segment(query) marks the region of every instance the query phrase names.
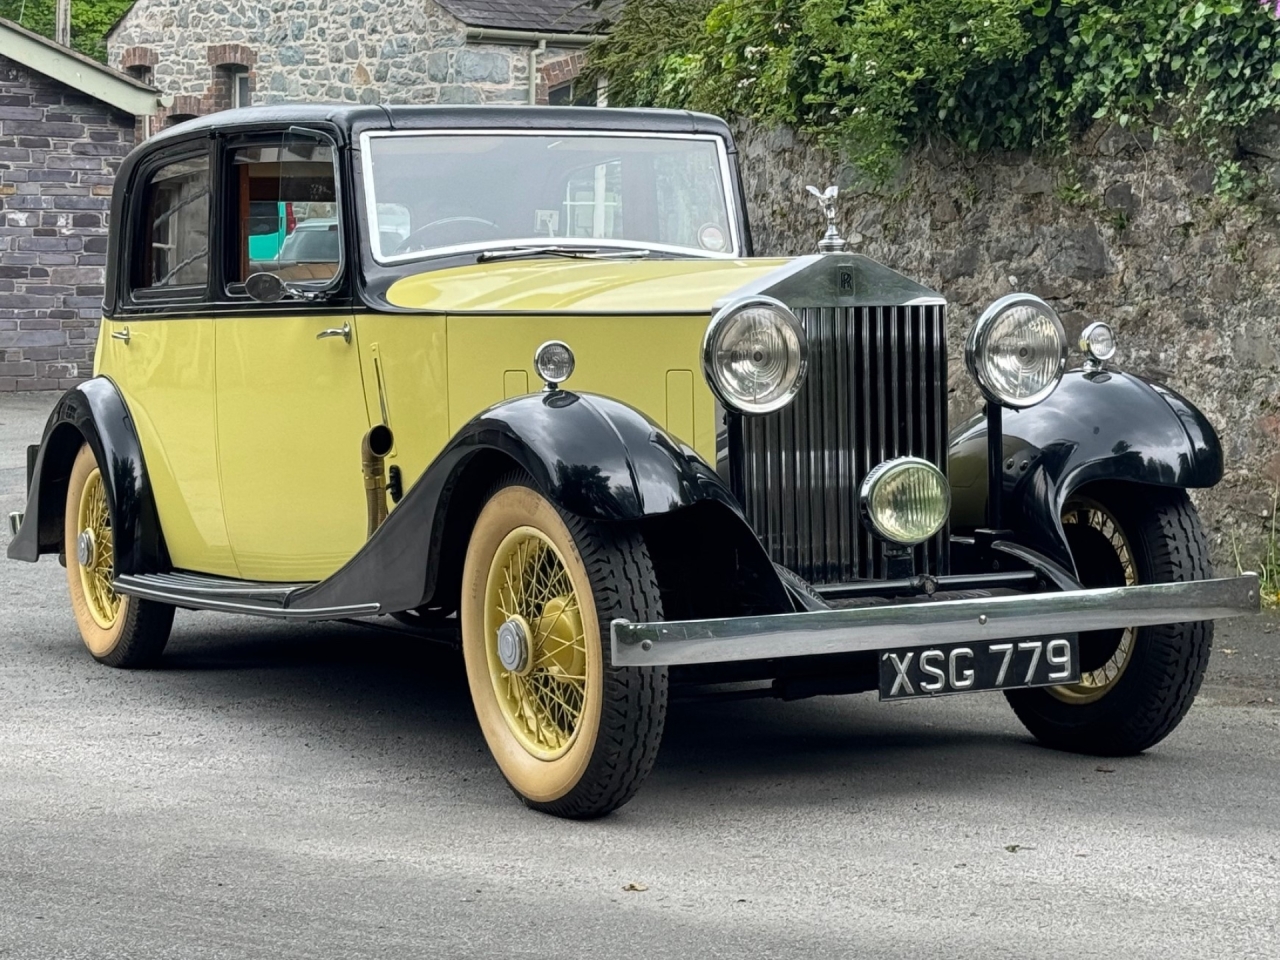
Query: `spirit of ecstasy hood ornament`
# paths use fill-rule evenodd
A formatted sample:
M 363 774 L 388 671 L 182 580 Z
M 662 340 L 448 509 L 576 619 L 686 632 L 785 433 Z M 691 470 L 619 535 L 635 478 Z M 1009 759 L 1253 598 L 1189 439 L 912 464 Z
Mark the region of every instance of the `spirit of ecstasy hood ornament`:
M 815 197 L 827 221 L 826 232 L 817 245 L 823 253 L 839 252 L 843 251 L 847 242 L 841 237 L 835 224 L 836 212 L 835 202 L 839 192 L 838 186 L 830 185 L 823 191 L 819 191 L 814 185 L 810 185 L 806 188 Z

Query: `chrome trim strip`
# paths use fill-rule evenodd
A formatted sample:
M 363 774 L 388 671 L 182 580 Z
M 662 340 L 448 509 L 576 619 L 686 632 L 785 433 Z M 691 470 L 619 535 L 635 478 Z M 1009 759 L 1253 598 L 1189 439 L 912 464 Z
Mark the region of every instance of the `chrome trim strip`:
M 360 135 L 361 175 L 365 192 L 365 211 L 366 228 L 377 223 L 370 142 L 375 139 L 415 136 L 512 136 L 591 137 L 711 141 L 716 145 L 722 193 L 731 241 L 731 250 L 724 252 L 704 251 L 700 249 L 634 241 L 621 243 L 591 238 L 559 238 L 588 240 L 590 246 L 647 247 L 651 249 L 713 259 L 736 259 L 744 256 L 738 226 L 737 194 L 730 191 L 735 182 L 731 174 L 726 143 L 720 136 L 713 134 L 660 133 L 598 129 L 590 130 L 483 128 L 471 128 L 367 131 Z M 396 256 L 382 254 L 378 230 L 369 229 L 370 247 L 375 261 L 381 264 L 392 264 L 493 247 L 494 241 L 458 245 Z M 521 240 L 502 240 L 502 244 L 521 244 Z M 546 242 L 546 236 L 529 241 L 534 244 Z
M 124 575 L 117 577 L 113 584 L 118 593 L 188 608 L 250 615 L 289 620 L 316 621 L 377 614 L 381 608 L 376 602 L 321 608 L 289 608 L 282 605 L 290 592 L 305 584 L 272 584 L 229 582 L 220 585 L 218 578 L 187 575 Z
M 8 520 L 11 536 L 16 537 L 25 517 L 23 512 L 11 512 L 8 516 Z
M 975 642 L 1041 635 L 1064 629 L 1081 631 L 1216 619 L 1254 613 L 1260 609 L 1259 579 L 1255 573 L 1230 578 L 1083 590 L 1069 592 L 899 604 L 851 609 L 707 620 L 643 623 L 614 620 L 611 628 L 612 662 L 617 666 L 669 666 L 871 651 L 954 642 Z

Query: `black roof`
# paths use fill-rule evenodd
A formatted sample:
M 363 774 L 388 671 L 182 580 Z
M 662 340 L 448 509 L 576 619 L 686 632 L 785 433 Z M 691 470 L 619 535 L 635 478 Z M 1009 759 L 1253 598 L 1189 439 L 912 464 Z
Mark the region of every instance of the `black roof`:
M 695 112 L 647 108 L 535 107 L 519 105 L 372 105 L 305 103 L 282 103 L 221 111 L 177 124 L 145 141 L 134 153 L 148 152 L 168 142 L 203 131 L 218 132 L 295 124 L 328 126 L 351 138 L 369 130 L 454 129 L 579 129 L 607 131 L 715 134 L 731 140 L 729 129 L 721 118 Z
M 468 26 L 518 30 L 535 32 L 572 33 L 593 33 L 605 30 L 621 5 L 621 0 L 606 0 L 595 8 L 591 0 L 436 0 L 441 7 Z

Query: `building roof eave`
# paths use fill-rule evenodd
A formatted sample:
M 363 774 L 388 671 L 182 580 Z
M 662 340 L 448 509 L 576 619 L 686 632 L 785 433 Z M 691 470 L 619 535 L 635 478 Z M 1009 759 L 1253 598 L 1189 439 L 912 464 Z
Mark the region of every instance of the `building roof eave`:
M 32 32 L 8 20 L 0 19 L 0 54 L 35 72 L 50 78 L 135 117 L 155 114 L 160 106 L 157 91 L 152 87 L 79 53 Z

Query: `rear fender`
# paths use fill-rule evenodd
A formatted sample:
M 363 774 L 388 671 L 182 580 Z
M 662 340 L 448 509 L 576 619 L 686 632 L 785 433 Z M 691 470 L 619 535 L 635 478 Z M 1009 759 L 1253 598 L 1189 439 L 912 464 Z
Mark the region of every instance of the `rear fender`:
M 1223 455 L 1216 431 L 1199 410 L 1173 390 L 1120 371 L 1087 372 L 1076 370 L 1067 373 L 1056 391 L 1043 403 L 1024 410 L 1003 412 L 1003 509 L 1006 525 L 1016 532 L 1020 540 L 1074 571 L 1061 522 L 1062 508 L 1071 494 L 1096 481 L 1114 481 L 1182 488 L 1211 487 L 1223 477 Z M 952 532 L 961 535 L 984 525 L 987 490 L 986 421 L 980 413 L 953 431 L 950 443 L 949 472 L 953 498 Z
M 61 553 L 68 480 L 76 456 L 83 443 L 88 443 L 102 469 L 108 493 L 115 548 L 116 574 L 139 574 L 165 571 L 169 568 L 158 516 L 140 445 L 124 399 L 109 378 L 95 377 L 67 391 L 59 400 L 49 418 L 29 477 L 28 500 L 23 524 L 7 549 L 8 558 L 33 562 L 42 554 Z

